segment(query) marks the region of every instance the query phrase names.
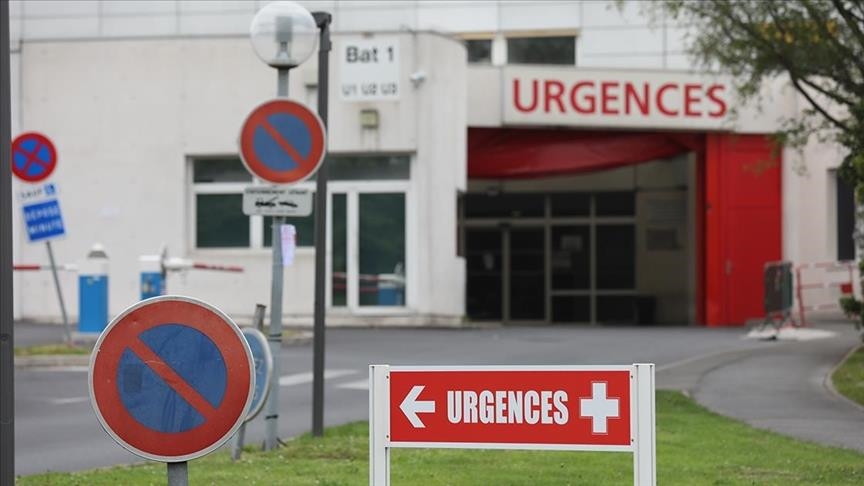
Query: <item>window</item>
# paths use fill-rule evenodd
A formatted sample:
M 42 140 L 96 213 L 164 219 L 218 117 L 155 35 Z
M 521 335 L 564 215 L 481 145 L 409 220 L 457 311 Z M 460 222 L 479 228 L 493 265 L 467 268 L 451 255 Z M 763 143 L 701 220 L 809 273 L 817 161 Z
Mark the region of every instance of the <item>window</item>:
M 195 248 L 267 248 L 271 246 L 272 234 L 272 217 L 246 216 L 242 211 L 243 188 L 256 183 L 238 157 L 208 157 L 195 159 L 191 163 L 194 198 Z M 409 180 L 410 158 L 403 155 L 339 155 L 328 157 L 329 180 L 334 181 L 370 181 Z M 299 247 L 314 247 L 314 208 L 310 216 L 286 218 L 286 224 L 295 225 L 297 232 L 297 243 Z M 314 177 L 298 186 L 314 190 Z
M 854 188 L 835 174 L 836 180 L 836 215 L 837 219 L 836 223 L 837 233 L 837 260 L 842 261 L 855 259 L 855 242 L 853 236 L 855 228 L 855 211 Z
M 576 61 L 576 38 L 572 35 L 567 36 L 553 36 L 507 37 L 507 55 L 508 63 L 517 64 L 542 64 L 565 65 L 574 65 Z
M 468 63 L 484 63 L 488 64 L 492 62 L 492 39 L 468 39 L 466 42 L 466 46 L 468 58 Z

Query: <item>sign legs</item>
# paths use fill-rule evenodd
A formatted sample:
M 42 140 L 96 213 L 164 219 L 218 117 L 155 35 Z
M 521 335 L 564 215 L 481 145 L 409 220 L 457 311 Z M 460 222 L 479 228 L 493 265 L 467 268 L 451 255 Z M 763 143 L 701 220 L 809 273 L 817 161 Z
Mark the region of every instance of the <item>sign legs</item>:
M 283 217 L 274 217 L 272 224 L 272 269 L 271 302 L 271 318 L 268 338 L 273 360 L 273 372 L 271 377 L 270 392 L 267 399 L 265 420 L 266 428 L 265 450 L 274 450 L 278 443 L 279 385 L 279 379 L 281 372 L 282 315 L 283 281 L 283 266 L 281 236 L 281 227 L 284 221 Z
M 188 463 L 184 461 L 185 462 L 167 463 L 167 482 L 168 486 L 188 486 Z
M 635 436 L 634 447 L 634 480 L 636 486 L 656 486 L 656 449 L 655 426 L 656 420 L 655 397 L 655 364 L 635 364 L 633 403 L 635 411 L 634 415 L 635 419 L 633 426 Z
M 46 245 L 53 278 L 59 301 L 65 333 L 67 343 L 71 344 L 72 340 L 67 314 L 57 271 L 57 268 L 50 240 L 46 241 Z
M 371 486 L 390 486 L 390 480 L 389 416 L 390 393 L 389 378 L 389 365 L 371 365 L 370 370 L 369 404 L 370 418 L 369 422 L 370 432 L 370 458 L 369 462 Z

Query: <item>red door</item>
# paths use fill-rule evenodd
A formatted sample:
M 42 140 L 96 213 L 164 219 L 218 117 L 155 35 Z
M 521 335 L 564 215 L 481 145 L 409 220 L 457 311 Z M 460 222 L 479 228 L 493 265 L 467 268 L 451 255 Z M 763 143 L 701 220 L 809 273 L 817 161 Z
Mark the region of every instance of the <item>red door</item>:
M 763 135 L 711 134 L 708 138 L 705 162 L 706 212 L 706 249 L 705 258 L 706 280 L 706 324 L 711 325 L 743 325 L 748 319 L 764 317 L 762 279 L 764 263 L 781 259 L 782 224 L 781 193 L 781 158 L 773 153 L 771 141 Z

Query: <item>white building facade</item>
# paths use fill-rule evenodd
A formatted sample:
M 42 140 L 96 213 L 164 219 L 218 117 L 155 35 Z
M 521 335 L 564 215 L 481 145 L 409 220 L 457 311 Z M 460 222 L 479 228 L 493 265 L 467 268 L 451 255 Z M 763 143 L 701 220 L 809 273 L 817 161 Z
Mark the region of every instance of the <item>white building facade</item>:
M 713 325 L 740 324 L 762 312 L 758 295 L 742 303 L 736 290 L 761 289 L 762 264 L 780 258 L 800 263 L 849 259 L 847 194 L 834 173 L 844 154 L 837 147 L 814 143 L 801 152 L 786 150 L 773 159 L 764 137 L 805 106 L 783 81 L 765 87 L 762 108 L 738 106 L 728 78 L 693 71 L 682 46 L 688 29 L 662 23 L 651 25 L 636 2 L 619 9 L 609 2 L 411 1 L 325 1 L 299 3 L 333 14 L 328 145 L 329 182 L 327 291 L 328 323 L 347 325 L 455 325 L 478 320 L 539 323 L 694 322 Z M 243 188 L 259 184 L 240 163 L 237 141 L 241 123 L 253 108 L 276 95 L 276 72 L 257 59 L 247 38 L 251 19 L 265 1 L 74 1 L 11 2 L 13 134 L 37 130 L 54 140 L 60 160 L 51 181 L 57 183 L 68 236 L 53 243 L 59 263 L 80 263 L 94 243 L 103 243 L 110 258 L 109 315 L 115 315 L 140 298 L 139 257 L 161 252 L 198 262 L 244 266 L 244 273 L 169 272 L 166 291 L 206 299 L 242 321 L 251 315 L 256 303 L 269 303 L 271 272 L 269 220 L 240 212 Z M 293 266 L 285 269 L 284 308 L 288 323 L 309 325 L 313 309 L 314 258 L 312 217 L 295 219 L 299 246 Z M 15 273 L 15 318 L 58 321 L 59 311 L 49 273 Z M 290 74 L 289 96 L 314 108 L 318 89 L 315 57 Z M 14 229 L 16 263 L 46 262 L 45 246 L 29 243 L 20 218 Z M 68 311 L 77 316 L 78 279 L 72 273 L 60 275 Z M 379 48 L 372 71 L 355 71 L 362 47 Z M 361 82 L 376 78 L 391 89 L 370 93 Z M 829 293 L 811 298 L 832 301 Z M 314 190 L 314 180 L 299 184 Z

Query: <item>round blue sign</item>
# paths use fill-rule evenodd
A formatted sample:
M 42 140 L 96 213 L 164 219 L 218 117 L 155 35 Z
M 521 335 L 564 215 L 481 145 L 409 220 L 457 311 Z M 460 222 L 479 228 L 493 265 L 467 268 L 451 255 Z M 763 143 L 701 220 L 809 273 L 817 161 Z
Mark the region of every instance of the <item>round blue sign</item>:
M 265 335 L 256 329 L 247 327 L 242 329 L 242 333 L 246 339 L 252 355 L 254 365 L 255 385 L 249 411 L 246 418 L 246 422 L 252 419 L 261 411 L 269 393 L 273 367 L 273 358 Z

